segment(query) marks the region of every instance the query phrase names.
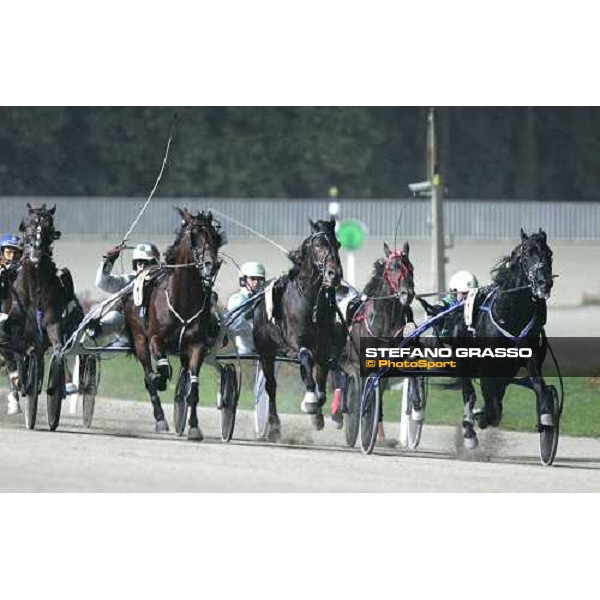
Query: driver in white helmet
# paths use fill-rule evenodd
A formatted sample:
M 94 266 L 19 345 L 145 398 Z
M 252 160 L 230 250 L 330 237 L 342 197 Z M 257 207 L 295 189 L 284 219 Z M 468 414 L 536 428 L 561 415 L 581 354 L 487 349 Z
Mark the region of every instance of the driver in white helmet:
M 231 312 L 265 288 L 266 270 L 263 264 L 256 262 L 246 262 L 240 267 L 239 274 L 240 289 L 229 298 L 226 309 Z M 235 344 L 240 355 L 247 355 L 255 352 L 253 337 L 253 324 L 254 310 L 250 305 L 247 310 L 242 309 L 233 319 L 228 328 L 229 332 L 233 335 Z M 256 403 L 269 401 L 265 386 L 266 380 L 259 362 L 255 360 L 253 390 Z M 255 421 L 257 437 L 264 434 L 259 431 L 257 422 Z M 219 394 L 217 401 L 219 408 L 221 399 Z M 277 362 L 275 368 L 277 373 Z
M 460 270 L 453 274 L 450 280 L 449 287 L 449 293 L 438 302 L 432 305 L 417 296 L 419 301 L 429 316 L 434 316 L 449 308 L 458 302 L 465 299 L 469 291 L 478 287 L 478 281 L 474 274 L 466 270 Z M 453 319 L 445 319 L 441 332 L 441 336 L 450 336 Z
M 95 283 L 99 289 L 112 294 L 119 292 L 135 279 L 140 273 L 154 266 L 158 266 L 160 262 L 160 252 L 154 243 L 146 242 L 135 246 L 132 257 L 132 264 L 133 272 L 119 275 L 111 275 L 113 267 L 123 248 L 119 246 L 112 247 L 105 252 L 97 272 Z M 112 308 L 88 329 L 88 334 L 92 337 L 96 338 L 100 336 L 112 336 L 120 334 L 125 324 L 123 312 L 117 308 Z
M 257 262 L 246 262 L 241 267 L 239 273 L 239 278 L 240 290 L 232 295 L 229 299 L 227 305 L 227 310 L 230 312 L 245 302 L 252 296 L 264 289 L 265 284 L 266 272 L 264 265 Z M 253 310 L 250 306 L 248 310 L 244 310 L 234 318 L 229 326 L 229 330 L 234 336 L 235 343 L 240 355 L 253 353 L 255 351 L 253 341 Z

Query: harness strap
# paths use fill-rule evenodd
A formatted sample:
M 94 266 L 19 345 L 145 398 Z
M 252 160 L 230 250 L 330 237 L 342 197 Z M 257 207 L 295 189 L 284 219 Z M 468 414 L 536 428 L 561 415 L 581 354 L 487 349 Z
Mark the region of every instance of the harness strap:
M 503 328 L 495 319 L 493 315 L 493 307 L 498 295 L 499 288 L 494 288 L 486 297 L 479 310 L 483 312 L 487 312 L 492 323 L 501 334 L 517 343 L 524 339 L 532 329 L 536 321 L 536 314 L 532 318 L 519 334 L 515 336 Z
M 178 319 L 182 326 L 179 337 L 178 348 L 179 353 L 181 351 L 181 347 L 183 336 L 187 327 L 195 320 L 199 317 L 204 310 L 206 302 L 207 296 L 206 294 L 205 296 L 203 304 L 200 310 L 187 320 L 182 317 L 174 308 L 171 303 L 169 295 L 168 290 L 165 290 L 167 303 L 169 309 L 174 316 Z

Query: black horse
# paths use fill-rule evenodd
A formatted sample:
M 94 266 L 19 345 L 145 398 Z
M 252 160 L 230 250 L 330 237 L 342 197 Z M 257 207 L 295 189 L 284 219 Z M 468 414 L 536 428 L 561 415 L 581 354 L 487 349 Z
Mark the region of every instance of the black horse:
M 335 364 L 338 349 L 335 342 L 336 301 L 335 290 L 343 275 L 338 251 L 340 246 L 335 234 L 335 218 L 328 221 L 310 221 L 311 235 L 305 239 L 298 250 L 288 253 L 294 265 L 287 275 L 279 279 L 275 284 L 273 292 L 274 315 L 267 315 L 266 302 L 260 302 L 255 310 L 254 331 L 254 342 L 266 380 L 266 389 L 269 396 L 269 439 L 274 440 L 280 438 L 280 422 L 276 407 L 275 358 L 291 351 L 300 361 L 301 376 L 307 390 L 302 403 L 302 411 L 312 415 L 313 423 L 317 429 L 322 429 L 324 425 L 322 410 L 326 400 L 326 384 L 328 372 Z M 313 378 L 313 366 L 316 366 L 316 378 Z
M 530 386 L 534 390 L 537 400 L 538 427 L 552 429 L 556 426 L 553 396 L 542 376 L 542 366 L 546 355 L 547 345 L 544 329 L 547 315 L 546 301 L 553 287 L 552 252 L 547 243 L 547 235 L 543 230 L 528 236 L 521 228 L 521 241 L 508 256 L 503 257 L 492 271 L 492 285 L 479 291 L 473 312 L 473 323 L 468 332 L 462 317 L 462 310 L 454 316 L 454 341 L 471 335 L 483 339 L 490 348 L 512 346 L 532 349 L 531 359 L 517 358 L 495 359 L 496 369 L 502 376 L 490 376 L 489 372 L 481 375 L 480 380 L 484 403 L 484 410 L 474 414 L 476 395 L 470 378 L 461 378 L 464 407 L 463 418 L 463 436 L 466 449 L 474 449 L 477 445 L 477 437 L 474 428 L 475 420 L 482 428 L 500 425 L 502 414 L 502 403 L 507 386 L 513 381 L 521 368 L 526 369 Z M 470 358 L 470 372 L 478 369 L 477 365 Z
M 20 224 L 20 230 L 24 235 L 24 254 L 14 279 L 10 286 L 10 294 L 4 301 L 4 308 L 9 314 L 7 325 L 10 349 L 18 356 L 34 353 L 39 364 L 43 365 L 43 354 L 51 344 L 53 355 L 48 382 L 49 407 L 48 412 L 49 427 L 52 431 L 58 426 L 60 415 L 60 405 L 65 393 L 65 378 L 70 376 L 60 352 L 65 340 L 72 332 L 83 317 L 83 312 L 75 297 L 72 277 L 67 269 L 58 270 L 53 260 L 53 243 L 62 236 L 54 225 L 56 206 L 49 208 L 44 204 L 37 209 L 27 204 L 28 213 Z M 32 429 L 35 423 L 35 406 L 28 418 L 27 425 Z

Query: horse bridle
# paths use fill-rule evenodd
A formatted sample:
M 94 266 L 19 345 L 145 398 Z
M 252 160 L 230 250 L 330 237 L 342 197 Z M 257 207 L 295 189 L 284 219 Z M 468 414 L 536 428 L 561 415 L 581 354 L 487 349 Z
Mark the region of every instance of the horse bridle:
M 323 231 L 312 234 L 306 243 L 311 246 L 311 262 L 317 269 L 323 285 L 323 280 L 325 276 L 326 265 L 328 260 L 333 260 L 337 263 L 336 257 L 333 249 L 333 245 L 326 232 Z M 314 241 L 319 238 L 324 238 L 328 249 L 326 255 L 320 260 L 315 257 L 315 250 Z
M 193 264 L 196 268 L 205 286 L 213 287 L 212 286 L 217 277 L 221 262 L 217 258 L 213 263 L 212 270 L 209 275 L 205 275 L 203 272 L 207 250 L 210 251 L 211 245 L 207 240 L 209 232 L 207 227 L 202 228 L 203 236 L 203 243 L 201 247 L 195 246 L 192 245 Z M 190 236 L 190 242 L 192 241 L 191 237 L 192 223 L 188 223 L 186 227 L 186 234 Z
M 394 295 L 399 295 L 401 282 L 407 279 L 412 272 L 411 264 L 406 264 L 405 260 L 407 257 L 403 251 L 393 251 L 387 258 L 384 267 L 384 274 L 383 272 L 384 279 L 388 284 Z M 400 275 L 395 281 L 391 276 L 393 262 L 398 259 L 400 259 Z
M 529 283 L 531 289 L 536 295 L 540 290 L 537 281 L 536 276 L 539 271 L 544 268 L 544 261 L 540 260 L 534 262 L 529 260 L 525 253 L 525 246 L 528 239 L 521 242 L 520 255 L 521 267 Z
M 41 215 L 36 213 L 36 219 L 25 231 L 24 239 L 25 238 L 23 257 L 28 254 L 32 263 L 37 263 L 38 259 L 33 257 L 32 252 L 34 251 L 39 252 L 40 256 L 52 257 L 51 246 L 52 242 L 57 238 L 57 232 L 52 228 L 50 234 L 50 238 L 48 241 L 48 246 L 45 250 L 42 246 L 43 241 L 42 236 L 43 229 L 41 223 Z M 34 230 L 33 234 L 28 231 L 30 227 Z M 34 238 L 33 243 L 31 239 L 32 234 Z

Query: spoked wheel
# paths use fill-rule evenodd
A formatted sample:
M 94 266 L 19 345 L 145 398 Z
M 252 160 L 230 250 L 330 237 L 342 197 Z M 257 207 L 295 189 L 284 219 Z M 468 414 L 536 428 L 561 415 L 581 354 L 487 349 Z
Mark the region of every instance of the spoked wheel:
M 254 419 L 255 425 L 255 432 L 257 440 L 265 440 L 269 432 L 269 397 L 265 385 L 264 375 L 261 366 L 257 362 L 254 383 L 255 409 Z
M 175 430 L 178 436 L 182 436 L 185 430 L 186 425 L 188 404 L 187 399 L 191 391 L 190 380 L 190 374 L 188 370 L 182 368 L 180 371 L 174 399 L 174 422 Z
M 22 375 L 23 379 L 22 392 L 22 398 L 25 402 L 24 412 L 26 427 L 29 429 L 34 429 L 37 415 L 38 398 L 40 393 L 43 380 L 43 358 L 33 353 L 25 356 L 22 365 Z
M 234 430 L 238 399 L 237 373 L 234 365 L 230 363 L 223 367 L 221 379 L 222 406 L 221 411 L 221 438 L 223 442 L 229 442 L 232 438 Z
M 83 423 L 85 428 L 90 428 L 92 424 L 95 406 L 95 401 L 98 387 L 99 377 L 99 358 L 92 355 L 80 356 L 80 388 L 82 393 L 83 417 Z
M 427 394 L 427 379 L 422 377 L 414 378 L 412 377 L 407 379 L 408 386 L 407 395 L 408 422 L 407 437 L 407 445 L 410 450 L 416 450 L 419 446 L 425 413 Z
M 371 375 L 366 380 L 363 389 L 360 409 L 359 432 L 360 436 L 361 450 L 366 454 L 372 453 L 376 442 L 379 417 L 381 410 L 381 392 L 379 382 L 375 380 L 375 376 Z
M 560 406 L 559 396 L 555 385 L 549 385 L 547 388 L 549 394 L 551 394 L 553 409 L 553 414 L 554 426 L 548 426 L 540 425 L 540 456 L 542 464 L 548 466 L 552 465 L 556 455 L 558 445 L 559 435 Z
M 50 431 L 55 431 L 59 425 L 62 405 L 62 401 L 65 397 L 65 367 L 63 359 L 53 356 L 50 363 L 49 372 L 47 394 L 47 418 Z
M 345 433 L 346 443 L 348 447 L 354 447 L 358 436 L 360 425 L 361 384 L 361 378 L 357 372 L 353 372 L 346 377 L 346 386 L 344 392 L 344 396 L 343 409 L 346 414 L 345 423 Z

